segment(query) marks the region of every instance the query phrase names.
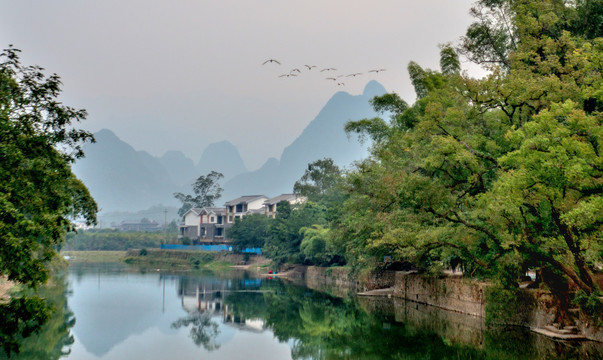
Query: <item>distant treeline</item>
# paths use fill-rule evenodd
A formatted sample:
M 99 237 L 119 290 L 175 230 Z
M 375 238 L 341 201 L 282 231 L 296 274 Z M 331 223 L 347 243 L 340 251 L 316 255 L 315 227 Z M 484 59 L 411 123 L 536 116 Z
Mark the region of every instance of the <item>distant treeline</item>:
M 76 233 L 72 233 L 68 234 L 66 243 L 63 248 L 65 250 L 121 250 L 151 248 L 159 248 L 162 243 L 166 243 L 172 241 L 175 236 L 167 234 L 167 238 L 164 233 L 138 232 L 123 232 L 112 230 L 90 230 L 88 231 L 80 231 Z

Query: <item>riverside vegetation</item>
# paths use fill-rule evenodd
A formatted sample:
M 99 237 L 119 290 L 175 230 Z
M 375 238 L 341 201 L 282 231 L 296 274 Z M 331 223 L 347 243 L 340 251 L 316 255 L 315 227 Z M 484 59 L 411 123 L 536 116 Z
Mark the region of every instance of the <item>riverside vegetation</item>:
M 444 268 L 463 268 L 465 276 L 490 280 L 501 301 L 512 303 L 518 294 L 519 284 L 528 269 L 536 269 L 537 285 L 549 290 L 565 309 L 574 301 L 599 324 L 603 308 L 593 274 L 603 266 L 603 148 L 603 83 L 601 74 L 603 61 L 603 2 L 595 0 L 572 1 L 476 1 L 472 13 L 476 19 L 456 48 L 447 43 L 441 47 L 440 70 L 425 69 L 411 61 L 408 71 L 418 99 L 411 106 L 394 93 L 373 98 L 372 106 L 386 117 L 351 121 L 346 126 L 347 132 L 359 134 L 372 143 L 370 156 L 343 174 L 326 159 L 310 164 L 303 178 L 294 186 L 297 193 L 308 196 L 308 201 L 292 211 L 283 203 L 275 220 L 263 220 L 249 216 L 234 224 L 229 234 L 238 245 L 261 244 L 265 255 L 276 261 L 325 265 L 345 263 L 354 269 L 373 268 L 385 258 L 397 262 L 408 262 L 420 270 L 437 274 Z M 458 52 L 489 70 L 483 79 L 473 79 L 460 71 Z
M 603 0 L 478 0 L 471 11 L 475 19 L 458 45 L 442 44 L 439 70 L 425 69 L 413 61 L 407 68 L 418 99 L 411 105 L 394 93 L 376 97 L 370 102 L 383 117 L 348 122 L 346 132 L 358 134 L 371 142 L 371 154 L 344 173 L 326 158 L 312 163 L 293 190 L 309 198 L 306 203 L 293 208 L 282 202 L 276 219 L 242 218 L 228 232 L 236 246 L 261 245 L 264 254 L 275 261 L 324 265 L 346 265 L 354 270 L 376 267 L 384 258 L 411 264 L 423 272 L 438 273 L 443 267 L 463 268 L 465 276 L 488 279 L 504 300 L 512 303 L 526 269 L 536 269 L 537 285 L 549 290 L 561 305 L 574 301 L 600 325 L 603 307 L 593 274 L 603 266 L 603 93 Z M 48 266 L 71 227 L 70 219 L 78 215 L 94 224 L 97 207 L 84 185 L 71 174 L 70 163 L 82 155 L 81 142 L 93 139 L 89 133 L 72 128 L 72 124 L 85 118 L 86 112 L 66 107 L 55 100 L 61 91 L 58 76 L 45 77 L 39 67 L 21 66 L 15 48 L 2 52 L 0 64 L 0 198 L 1 274 L 33 290 L 2 305 L 1 317 L 16 313 L 15 322 L 2 321 L 1 339 L 6 352 L 17 350 L 15 336 L 28 336 L 50 317 L 48 306 L 35 290 L 48 278 Z M 461 72 L 459 54 L 489 70 L 486 76 L 478 80 Z

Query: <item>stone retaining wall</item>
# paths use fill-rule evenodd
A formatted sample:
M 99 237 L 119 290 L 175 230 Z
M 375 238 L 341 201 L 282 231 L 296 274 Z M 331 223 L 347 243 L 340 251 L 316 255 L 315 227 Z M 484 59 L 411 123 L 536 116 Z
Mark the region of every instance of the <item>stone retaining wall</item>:
M 414 302 L 435 306 L 444 309 L 468 314 L 480 317 L 485 317 L 485 292 L 486 284 L 467 280 L 459 277 L 436 278 L 410 274 L 402 272 L 397 272 L 395 276 L 394 296 L 410 300 Z
M 354 279 L 346 268 L 335 268 L 307 267 L 304 271 L 303 279 L 308 287 L 333 294 L 337 296 L 344 296 L 363 291 L 383 288 L 394 287 L 394 297 L 459 313 L 471 315 L 476 318 L 476 324 L 483 323 L 486 317 L 487 293 L 487 287 L 486 283 L 460 277 L 429 277 L 414 273 L 400 272 L 369 273 Z M 558 310 L 550 294 L 542 290 L 523 290 L 516 302 L 501 310 L 505 312 L 501 324 L 521 326 L 532 328 L 541 328 L 554 322 Z M 603 342 L 603 331 L 599 328 L 593 326 L 592 322 L 581 316 L 575 323 L 581 333 L 590 339 Z M 472 328 L 481 327 L 474 324 Z

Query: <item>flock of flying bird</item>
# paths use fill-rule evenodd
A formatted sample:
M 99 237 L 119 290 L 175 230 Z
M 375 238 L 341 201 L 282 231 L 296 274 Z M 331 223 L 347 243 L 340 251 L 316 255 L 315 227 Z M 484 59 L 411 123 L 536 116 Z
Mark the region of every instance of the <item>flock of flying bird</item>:
M 327 80 L 336 82 L 337 86 L 343 86 L 346 84 L 338 80 L 345 77 L 355 77 L 359 76 L 363 74 L 358 72 L 345 75 L 337 75 L 331 76 L 324 78 Z M 296 77 L 301 74 L 302 71 L 298 68 L 293 68 L 287 73 L 282 74 L 278 76 L 279 78 L 290 77 Z M 264 61 L 261 65 L 273 64 L 282 65 L 278 60 L 270 58 Z M 337 71 L 337 69 L 332 67 L 327 67 L 318 71 L 321 72 L 327 72 Z M 375 73 L 377 74 L 387 70 L 383 68 L 379 69 L 372 69 L 367 72 L 371 73 Z M 303 65 L 309 71 L 317 67 L 316 65 Z

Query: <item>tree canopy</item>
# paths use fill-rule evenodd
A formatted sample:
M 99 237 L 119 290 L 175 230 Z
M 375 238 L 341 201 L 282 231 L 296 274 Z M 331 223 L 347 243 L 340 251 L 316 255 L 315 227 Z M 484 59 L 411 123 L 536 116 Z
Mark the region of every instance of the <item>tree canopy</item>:
M 81 218 L 90 225 L 96 222 L 97 206 L 84 185 L 71 171 L 72 161 L 83 156 L 82 143 L 93 140 L 91 133 L 75 128 L 75 123 L 84 120 L 86 116 L 85 110 L 77 110 L 58 102 L 61 82 L 57 75 L 46 76 L 40 66 L 23 66 L 19 60 L 19 50 L 10 47 L 0 54 L 0 239 L 0 274 L 27 287 L 35 288 L 47 280 L 50 264 L 64 240 L 67 232 L 73 229 L 72 221 Z M 43 300 L 35 295 L 25 296 L 12 298 L 10 304 L 2 305 L 3 324 L 13 323 L 13 332 L 27 334 L 32 333 L 32 324 L 43 321 L 48 317 Z M 9 346 L 8 351 L 15 350 Z
M 417 94 L 417 101 L 406 109 L 396 105 L 400 102 L 392 93 L 372 100 L 376 110 L 388 105 L 393 109 L 391 119 L 351 122 L 346 127 L 347 131 L 359 132 L 373 139 L 372 154 L 345 177 L 350 194 L 343 205 L 342 217 L 332 233 L 338 243 L 346 247 L 348 261 L 366 263 L 385 255 L 414 262 L 427 269 L 435 269 L 461 257 L 470 274 L 495 274 L 511 271 L 517 274 L 528 268 L 547 268 L 562 278 L 569 279 L 588 295 L 596 292 L 591 273 L 595 266 L 602 264 L 603 212 L 603 159 L 601 155 L 603 139 L 603 97 L 602 66 L 603 42 L 600 32 L 601 21 L 585 25 L 580 13 L 594 10 L 593 4 L 601 1 L 579 1 L 572 5 L 562 1 L 485 1 L 477 1 L 473 13 L 477 21 L 468 30 L 458 50 L 470 59 L 487 67 L 490 73 L 482 79 L 474 79 L 456 71 L 453 51 L 448 46 L 442 47 L 442 70 L 423 69 L 416 63 L 409 64 L 409 73 Z
M 193 191 L 194 195 L 187 195 L 179 192 L 174 193 L 174 197 L 182 202 L 182 205 L 178 212 L 181 217 L 190 209 L 194 207 L 209 207 L 213 206 L 215 201 L 221 197 L 223 189 L 219 184 L 219 180 L 223 178 L 223 174 L 215 171 L 212 171 L 206 175 L 201 175 L 193 184 Z

